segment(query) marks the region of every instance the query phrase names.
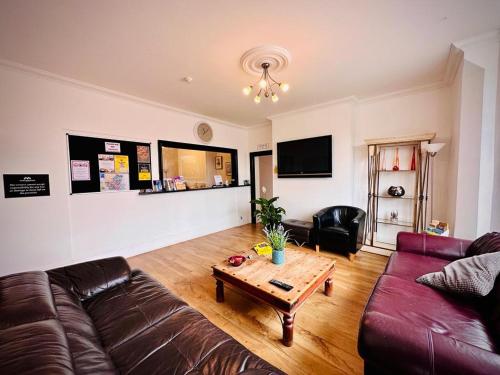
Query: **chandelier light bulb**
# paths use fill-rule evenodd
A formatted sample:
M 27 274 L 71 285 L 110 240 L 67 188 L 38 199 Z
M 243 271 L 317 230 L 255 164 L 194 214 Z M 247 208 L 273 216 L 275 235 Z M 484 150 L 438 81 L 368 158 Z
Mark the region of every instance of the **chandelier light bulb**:
M 250 86 L 245 86 L 247 87 L 243 88 L 243 94 L 247 96 L 251 93 L 252 89 L 252 87 Z
M 283 92 L 287 92 L 288 91 L 290 87 L 288 83 L 282 83 L 281 82 L 280 87 Z
M 259 87 L 263 89 L 266 88 L 267 84 L 266 80 L 265 79 L 261 79 L 259 82 Z
M 254 101 L 257 105 L 258 104 L 261 102 L 261 98 L 258 94 L 256 97 L 255 95 Z
M 276 94 L 272 94 L 272 98 L 271 96 L 272 102 L 276 103 L 277 101 L 278 103 L 279 98 Z

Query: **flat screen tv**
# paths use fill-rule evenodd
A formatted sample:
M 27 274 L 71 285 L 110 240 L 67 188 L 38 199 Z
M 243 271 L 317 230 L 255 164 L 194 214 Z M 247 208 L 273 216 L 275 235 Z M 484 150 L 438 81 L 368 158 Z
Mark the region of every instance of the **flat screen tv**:
M 278 178 L 307 177 L 332 177 L 332 135 L 276 143 L 277 144 Z

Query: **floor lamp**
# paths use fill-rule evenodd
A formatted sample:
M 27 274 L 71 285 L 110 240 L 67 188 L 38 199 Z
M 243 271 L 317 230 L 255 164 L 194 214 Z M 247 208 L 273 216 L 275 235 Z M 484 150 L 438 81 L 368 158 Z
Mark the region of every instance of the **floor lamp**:
M 429 193 L 429 171 L 431 167 L 432 160 L 437 154 L 445 145 L 445 143 L 428 143 L 425 148 L 426 152 L 423 171 L 421 175 L 420 188 L 419 202 L 419 206 L 417 218 L 417 229 L 424 230 L 427 220 L 427 204 Z M 431 216 L 432 214 L 433 195 L 431 195 Z M 432 177 L 431 186 L 431 190 L 433 186 L 433 179 Z M 433 170 L 431 175 L 433 175 Z

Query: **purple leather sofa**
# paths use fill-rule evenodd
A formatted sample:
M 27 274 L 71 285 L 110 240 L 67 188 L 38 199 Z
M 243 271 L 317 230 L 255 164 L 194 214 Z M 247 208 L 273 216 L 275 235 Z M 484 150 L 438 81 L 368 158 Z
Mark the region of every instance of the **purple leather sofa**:
M 402 232 L 397 236 L 397 250 L 390 258 L 384 273 L 379 279 L 368 302 L 361 320 L 358 342 L 358 349 L 365 362 L 365 375 L 381 374 L 430 375 L 452 374 L 459 375 L 500 374 L 500 337 L 495 337 L 495 328 L 493 322 L 493 305 L 500 305 L 500 284 L 498 280 L 492 295 L 481 299 L 462 299 L 417 283 L 414 279 L 424 274 L 441 270 L 449 262 L 466 256 L 466 251 L 471 242 L 466 240 Z

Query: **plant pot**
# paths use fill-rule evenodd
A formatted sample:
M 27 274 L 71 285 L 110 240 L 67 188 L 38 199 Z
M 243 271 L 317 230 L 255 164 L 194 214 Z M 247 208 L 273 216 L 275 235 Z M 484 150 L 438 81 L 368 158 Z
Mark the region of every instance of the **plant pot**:
M 272 262 L 275 264 L 280 265 L 285 263 L 285 250 L 283 249 L 281 250 L 277 250 L 273 249 L 272 254 Z

